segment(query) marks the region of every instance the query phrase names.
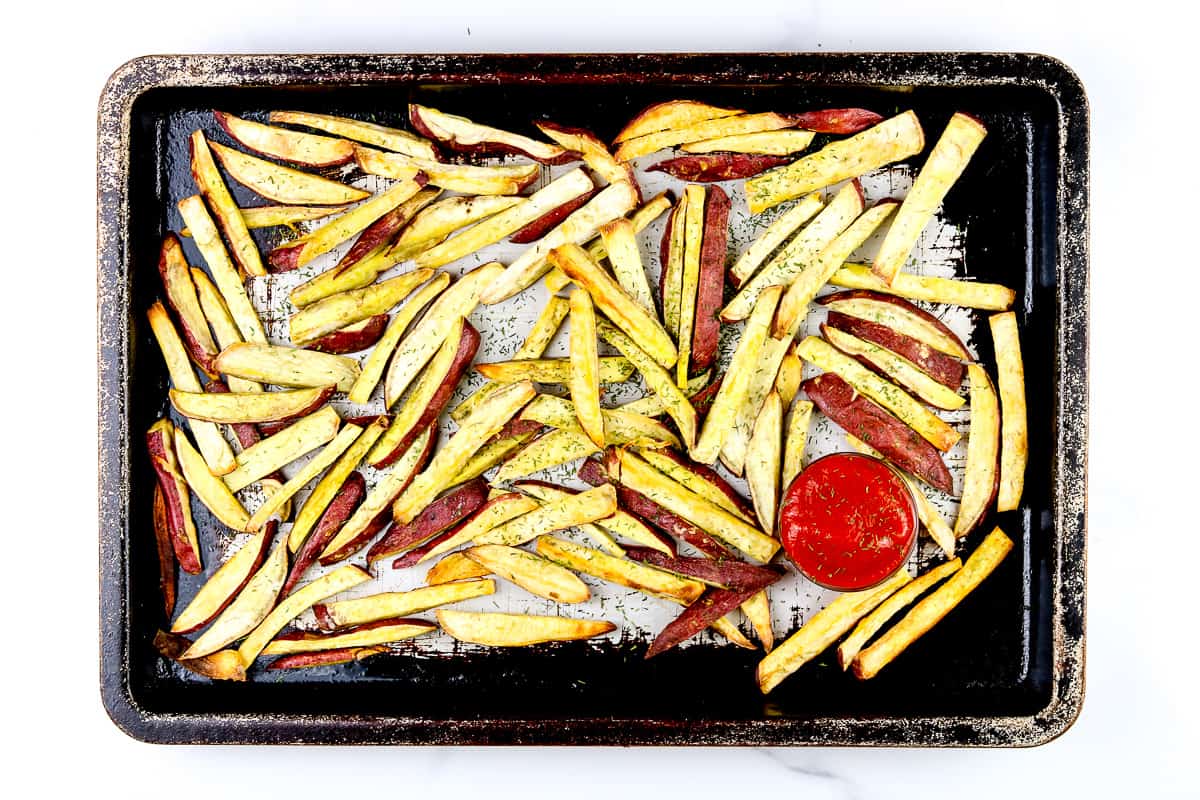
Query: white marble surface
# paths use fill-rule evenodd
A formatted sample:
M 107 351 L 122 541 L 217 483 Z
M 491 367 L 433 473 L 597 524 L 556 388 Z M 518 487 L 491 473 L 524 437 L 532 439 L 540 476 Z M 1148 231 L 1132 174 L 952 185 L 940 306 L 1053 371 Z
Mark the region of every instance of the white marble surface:
M 1194 630 L 1197 539 L 1194 481 L 1194 304 L 1197 266 L 1182 239 L 1194 228 L 1195 101 L 1192 26 L 1156 2 L 1116 5 L 1020 0 L 986 5 L 886 0 L 662 4 L 618 2 L 588 4 L 456 3 L 413 9 L 405 2 L 210 2 L 202 3 L 23 4 L 7 10 L 0 56 L 5 76 L 3 207 L 7 239 L 1 321 L 6 342 L 8 447 L 7 550 L 0 566 L 10 614 L 0 662 L 6 794 L 10 796 L 187 797 L 341 796 L 350 793 L 436 797 L 637 797 L 686 791 L 694 798 L 771 795 L 807 798 L 1196 796 L 1197 644 Z M 127 57 L 149 52 L 248 51 L 798 50 L 1035 50 L 1057 55 L 1081 73 L 1093 107 L 1093 359 L 1087 700 L 1079 723 L 1056 743 L 1030 751 L 718 750 L 154 748 L 128 740 L 104 716 L 97 693 L 95 600 L 93 179 L 95 102 L 106 74 Z

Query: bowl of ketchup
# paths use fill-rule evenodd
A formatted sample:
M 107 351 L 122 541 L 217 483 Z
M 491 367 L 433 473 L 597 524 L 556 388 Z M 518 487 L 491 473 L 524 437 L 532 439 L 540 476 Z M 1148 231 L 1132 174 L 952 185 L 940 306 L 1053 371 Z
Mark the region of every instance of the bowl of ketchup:
M 786 552 L 804 575 L 821 586 L 838 591 L 860 591 L 883 582 L 904 565 L 914 550 L 918 527 L 916 503 L 906 482 L 894 468 L 873 456 L 842 451 L 815 460 L 794 479 L 787 489 L 779 513 L 780 538 Z

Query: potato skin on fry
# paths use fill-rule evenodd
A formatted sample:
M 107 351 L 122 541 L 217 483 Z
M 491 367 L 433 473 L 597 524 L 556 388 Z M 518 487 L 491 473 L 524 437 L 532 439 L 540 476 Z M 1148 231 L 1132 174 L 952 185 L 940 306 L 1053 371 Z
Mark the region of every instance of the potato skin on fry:
M 856 393 L 852 387 L 837 375 L 826 372 L 804 382 L 802 387 L 809 398 L 826 415 L 841 427 L 878 450 L 902 469 L 920 478 L 934 487 L 948 493 L 953 493 L 953 482 L 949 471 L 936 448 L 913 430 L 869 399 Z
M 398 554 L 431 538 L 450 528 L 469 516 L 487 502 L 487 482 L 480 477 L 456 488 L 429 504 L 416 519 L 404 525 L 394 525 L 390 531 L 370 548 L 367 555 L 368 562 L 374 562 Z
M 854 134 L 881 122 L 883 118 L 880 114 L 861 108 L 842 108 L 840 109 L 824 109 L 788 115 L 798 128 L 819 133 L 838 134 Z
M 363 351 L 375 345 L 383 335 L 389 319 L 387 314 L 383 313 L 325 335 L 307 344 L 307 349 L 334 355 L 341 355 Z
M 881 346 L 911 361 L 932 378 L 943 385 L 955 390 L 960 387 L 965 373 L 965 365 L 960 361 L 892 328 L 870 320 L 851 316 L 835 311 L 829 311 L 826 323 L 828 327 L 845 332 L 858 338 Z
M 599 190 L 595 188 L 590 191 L 574 198 L 549 211 L 523 227 L 509 237 L 509 241 L 516 244 L 527 244 L 538 240 L 568 217 L 572 213 L 590 201 Z
M 342 485 L 326 508 L 320 519 L 296 555 L 292 566 L 281 590 L 281 596 L 288 596 L 311 565 L 317 561 L 321 553 L 361 503 L 366 494 L 366 486 L 364 476 L 357 471 L 352 473 Z
M 711 187 L 707 193 L 700 258 L 700 267 L 691 353 L 691 369 L 695 372 L 702 372 L 710 368 L 716 361 L 720 331 L 719 313 L 723 299 L 723 278 L 728 238 L 728 217 L 731 203 L 728 196 L 720 187 Z
M 759 155 L 737 153 L 715 153 L 711 154 L 682 156 L 665 160 L 648 167 L 646 171 L 660 171 L 684 181 L 705 183 L 741 179 L 756 175 L 766 170 L 788 163 L 793 160 L 785 156 Z
M 169 619 L 173 613 L 176 600 L 177 589 L 175 568 L 176 564 L 167 514 L 166 506 L 161 486 L 156 485 L 154 490 L 153 505 L 153 523 L 159 567 L 159 584 L 163 596 L 165 615 Z

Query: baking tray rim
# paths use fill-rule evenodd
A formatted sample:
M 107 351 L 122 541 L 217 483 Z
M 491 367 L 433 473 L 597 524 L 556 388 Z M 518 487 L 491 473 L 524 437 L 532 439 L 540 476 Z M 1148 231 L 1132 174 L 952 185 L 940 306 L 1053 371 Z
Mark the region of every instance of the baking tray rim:
M 136 740 L 154 743 L 298 744 L 472 744 L 683 745 L 1038 746 L 1061 736 L 1077 720 L 1084 699 L 1089 321 L 1089 107 L 1083 83 L 1069 67 L 1053 57 L 1030 53 L 920 52 L 652 54 L 289 54 L 147 55 L 118 66 L 100 94 L 97 123 L 97 221 L 100 688 L 103 706 L 118 728 Z M 1043 91 L 1057 104 L 1057 280 L 1058 438 L 1053 467 L 1057 540 L 1051 572 L 1053 670 L 1050 701 L 1034 714 L 1019 716 L 943 716 L 891 718 L 778 717 L 749 720 L 575 719 L 536 720 L 504 719 L 453 720 L 368 715 L 184 714 L 155 712 L 138 703 L 129 684 L 130 635 L 126 625 L 124 534 L 128 524 L 130 454 L 127 448 L 129 359 L 128 212 L 129 139 L 133 105 L 145 94 L 159 88 L 371 84 L 394 80 L 460 83 L 509 80 L 531 83 L 636 79 L 650 68 L 676 79 L 751 83 L 818 78 L 828 85 L 1019 86 Z

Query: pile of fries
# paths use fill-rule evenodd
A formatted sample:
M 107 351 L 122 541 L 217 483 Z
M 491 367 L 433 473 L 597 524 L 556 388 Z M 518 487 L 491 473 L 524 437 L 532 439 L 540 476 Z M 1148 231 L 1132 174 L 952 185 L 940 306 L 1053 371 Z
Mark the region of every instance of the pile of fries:
M 961 562 L 955 548 L 993 510 L 1012 511 L 1020 502 L 1027 449 L 1022 366 L 1012 290 L 996 285 L 919 276 L 903 269 L 920 234 L 985 137 L 985 126 L 965 113 L 952 116 L 905 198 L 868 202 L 858 178 L 925 150 L 924 130 L 911 110 L 888 119 L 863 109 L 757 113 L 673 100 L 643 110 L 608 145 L 587 130 L 541 121 L 537 139 L 415 104 L 408 109 L 412 132 L 323 114 L 274 111 L 266 124 L 214 111 L 214 127 L 191 135 L 191 167 L 197 193 L 177 202 L 185 228 L 164 238 L 159 263 L 164 299 L 148 309 L 149 324 L 168 367 L 174 416 L 157 420 L 146 435 L 157 482 L 153 514 L 168 627 L 155 640 L 161 654 L 210 679 L 242 680 L 261 656 L 273 671 L 344 663 L 392 652 L 401 640 L 441 633 L 478 645 L 512 647 L 601 636 L 617 628 L 609 621 L 454 610 L 446 606 L 494 593 L 499 580 L 560 604 L 588 603 L 592 592 L 580 574 L 684 607 L 648 646 L 650 658 L 709 628 L 742 648 L 764 647 L 757 680 L 764 693 L 847 634 L 837 651 L 842 668 L 869 679 L 947 614 L 999 564 L 1013 544 L 997 527 Z M 809 427 L 818 411 L 846 430 L 849 445 L 891 461 L 911 482 L 923 526 L 948 559 L 919 576 L 902 571 L 874 589 L 841 595 L 775 648 L 769 588 L 783 577 L 777 519 L 780 495 L 802 468 Z M 512 360 L 474 364 L 484 334 L 468 321 L 474 310 L 523 292 L 542 279 L 550 296 Z M 304 267 L 352 242 L 341 258 L 290 292 L 289 342 L 270 341 L 246 283 Z M 176 571 L 204 572 L 193 499 L 229 530 L 249 534 L 176 614 Z M 990 310 L 999 388 L 954 333 L 911 300 Z M 962 436 L 933 409 L 971 409 L 959 517 L 945 521 L 920 484 L 949 494 L 956 483 L 942 457 Z M 751 213 L 790 204 L 727 266 L 730 202 L 722 181 L 743 181 Z M 379 571 L 429 567 L 423 588 L 337 599 Z M 672 147 L 682 153 L 644 168 L 686 181 L 679 194 L 643 198 L 633 161 Z M 527 245 L 510 264 L 487 263 L 457 276 L 443 269 L 501 240 Z M 262 254 L 250 229 L 301 224 L 311 228 Z M 620 407 L 604 407 L 601 386 L 630 381 L 637 373 L 645 395 Z M 638 235 L 669 211 L 657 264 L 645 263 Z M 574 461 L 584 490 L 529 477 Z M 744 323 L 724 373 L 718 374 L 722 325 Z M 460 405 L 448 407 L 472 367 L 488 380 Z M 238 208 L 227 182 L 240 184 L 274 205 Z M 870 237 L 886 230 L 873 264 L 848 262 Z M 379 410 L 344 420 L 329 402 L 336 397 Z M 373 194 L 343 181 L 355 171 L 379 177 L 385 189 Z M 527 194 L 546 166 L 582 163 Z M 548 344 L 567 325 L 569 357 L 546 357 Z M 826 312 L 820 336 L 799 337 L 809 313 Z M 320 630 L 284 629 L 310 609 Z M 180 236 L 191 239 L 206 269 L 189 265 Z M 751 496 L 744 498 L 724 475 L 744 476 Z M 444 159 L 445 151 L 481 156 L 472 164 Z M 738 608 L 751 623 L 758 646 L 738 626 Z M 369 488 L 360 466 L 379 471 Z

